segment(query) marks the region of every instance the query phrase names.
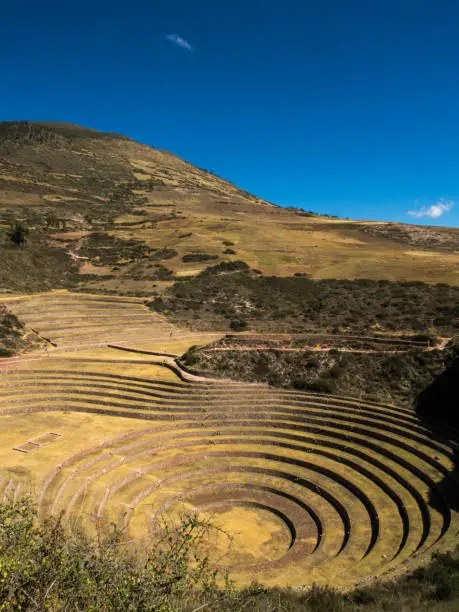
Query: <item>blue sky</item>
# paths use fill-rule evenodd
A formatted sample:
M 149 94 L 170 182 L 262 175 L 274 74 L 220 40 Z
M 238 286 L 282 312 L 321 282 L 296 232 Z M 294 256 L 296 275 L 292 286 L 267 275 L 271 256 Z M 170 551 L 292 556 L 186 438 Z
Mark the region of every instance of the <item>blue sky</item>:
M 286 0 L 282 2 L 247 0 L 170 0 L 164 1 L 70 0 L 4 0 L 0 2 L 0 120 L 22 119 L 66 121 L 120 133 L 171 151 L 200 166 L 210 169 L 272 202 L 343 216 L 459 226 L 459 0 Z

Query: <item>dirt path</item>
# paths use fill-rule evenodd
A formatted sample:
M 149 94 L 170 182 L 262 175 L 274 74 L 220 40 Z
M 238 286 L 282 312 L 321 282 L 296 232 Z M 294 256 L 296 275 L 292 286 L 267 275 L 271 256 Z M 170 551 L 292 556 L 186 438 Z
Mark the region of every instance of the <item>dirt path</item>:
M 305 346 L 300 348 L 282 347 L 272 347 L 266 346 L 252 347 L 230 346 L 225 347 L 220 347 L 204 349 L 207 352 L 224 352 L 235 351 L 244 352 L 267 351 L 292 352 L 303 352 L 307 351 L 314 352 L 327 352 L 333 349 L 335 349 L 341 352 L 362 354 L 381 353 L 393 354 L 402 352 L 404 351 L 374 350 L 364 350 L 360 349 L 338 348 L 331 346 L 324 347 L 310 346 Z
M 440 343 L 435 346 L 427 346 L 423 347 L 419 346 L 406 344 L 404 347 L 397 350 L 382 349 L 355 349 L 344 347 L 338 347 L 330 345 L 306 345 L 302 347 L 280 347 L 264 345 L 253 346 L 227 345 L 223 347 L 215 347 L 203 349 L 207 352 L 221 352 L 238 351 L 242 352 L 263 351 L 296 352 L 302 352 L 306 351 L 317 352 L 327 352 L 331 350 L 337 350 L 341 352 L 361 354 L 396 354 L 411 350 L 418 348 L 424 351 L 440 350 L 444 350 L 452 338 L 442 338 Z

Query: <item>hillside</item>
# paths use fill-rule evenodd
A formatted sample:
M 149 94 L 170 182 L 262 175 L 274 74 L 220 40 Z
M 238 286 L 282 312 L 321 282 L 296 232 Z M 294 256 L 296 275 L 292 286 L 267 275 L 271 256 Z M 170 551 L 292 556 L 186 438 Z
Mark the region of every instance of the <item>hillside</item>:
M 319 349 L 315 346 L 302 346 L 297 343 L 278 343 L 270 342 L 271 346 L 263 346 L 261 342 L 255 343 L 243 336 L 236 338 L 229 336 L 207 346 L 191 349 L 182 358 L 185 365 L 215 376 L 221 375 L 252 382 L 265 382 L 272 386 L 299 389 L 328 394 L 350 396 L 366 401 L 380 402 L 388 404 L 412 406 L 420 394 L 432 384 L 459 357 L 459 342 L 452 340 L 444 348 L 427 350 L 404 341 L 405 346 L 390 346 L 388 341 L 366 350 L 360 348 L 341 348 Z M 333 346 L 333 338 L 328 338 L 328 347 Z M 436 401 L 437 410 L 441 404 Z
M 247 328 L 263 332 L 303 333 L 316 331 L 334 334 L 391 331 L 423 332 L 431 329 L 443 336 L 450 336 L 459 333 L 459 287 L 442 284 L 430 285 L 423 283 L 399 283 L 363 279 L 352 281 L 329 279 L 315 281 L 308 278 L 299 277 L 281 278 L 274 276 L 262 276 L 242 262 L 223 263 L 209 267 L 197 276 L 177 282 L 160 297 L 156 297 L 150 303 L 150 308 L 164 313 L 173 320 L 202 330 L 218 330 L 229 329 L 240 331 Z
M 162 293 L 176 277 L 194 275 L 213 263 L 238 259 L 263 273 L 284 276 L 303 274 L 315 279 L 368 279 L 459 284 L 459 230 L 335 219 L 292 209 L 285 209 L 264 201 L 209 172 L 198 168 L 170 153 L 141 144 L 123 136 L 103 133 L 73 125 L 52 123 L 2 122 L 0 129 L 0 256 L 5 263 L 0 272 L 0 290 L 28 291 L 78 287 L 87 291 L 147 295 L 155 291 Z M 16 248 L 7 238 L 6 229 L 17 220 L 23 221 L 31 228 L 27 249 Z
M 457 603 L 459 496 L 457 408 L 459 336 L 459 230 L 339 219 L 273 205 L 173 155 L 119 136 L 68 124 L 12 122 L 0 124 L 0 564 L 0 609 L 277 610 L 327 610 L 339 612 L 363 610 L 454 610 Z

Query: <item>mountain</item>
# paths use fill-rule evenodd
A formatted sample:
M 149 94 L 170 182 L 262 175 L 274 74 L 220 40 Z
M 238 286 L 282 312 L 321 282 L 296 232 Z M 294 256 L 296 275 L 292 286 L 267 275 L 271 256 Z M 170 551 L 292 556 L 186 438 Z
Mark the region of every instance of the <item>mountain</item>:
M 457 604 L 458 555 L 446 553 L 457 545 L 458 473 L 458 436 L 451 420 L 456 404 L 459 319 L 459 230 L 333 218 L 307 211 L 281 208 L 173 155 L 119 136 L 63 123 L 1 122 L 0 126 L 0 441 L 2 464 L 0 468 L 0 564 L 9 569 L 0 588 L 0 600 L 43 608 L 50 596 L 62 609 L 73 608 L 76 592 L 80 609 L 102 592 L 101 609 L 136 608 L 185 600 L 196 610 L 208 605 L 214 610 L 255 605 L 258 610 L 279 609 L 283 587 L 292 587 L 284 609 L 374 609 L 392 593 L 394 610 L 402 600 L 408 609 L 430 609 L 430 603 Z M 236 586 L 214 595 L 214 564 L 226 569 Z M 28 520 L 34 510 L 22 497 L 36 494 L 38 516 L 59 518 L 41 524 Z M 20 523 L 34 525 L 20 541 L 33 542 L 33 550 L 17 546 Z M 84 539 L 65 538 L 66 529 L 77 523 Z M 254 582 L 277 590 L 236 589 Z M 83 557 L 95 572 L 79 571 Z M 133 589 L 118 589 L 115 574 Z M 29 592 L 23 589 L 26 558 Z M 87 550 L 108 562 L 96 564 Z M 47 564 L 34 552 L 45 550 Z M 198 537 L 194 525 L 206 529 Z
M 459 230 L 333 218 L 295 209 L 286 209 L 265 201 L 206 170 L 198 168 L 168 152 L 138 143 L 126 137 L 69 124 L 21 121 L 0 123 L 0 256 L 4 264 L 0 272 L 0 291 L 31 291 L 62 287 L 77 287 L 84 290 L 145 295 L 163 290 L 173 279 L 197 274 L 208 266 L 222 261 L 241 260 L 265 274 L 283 276 L 304 275 L 314 279 L 324 278 L 438 282 L 459 286 Z M 7 236 L 7 229 L 18 221 L 26 224 L 30 230 L 27 247 L 16 247 Z

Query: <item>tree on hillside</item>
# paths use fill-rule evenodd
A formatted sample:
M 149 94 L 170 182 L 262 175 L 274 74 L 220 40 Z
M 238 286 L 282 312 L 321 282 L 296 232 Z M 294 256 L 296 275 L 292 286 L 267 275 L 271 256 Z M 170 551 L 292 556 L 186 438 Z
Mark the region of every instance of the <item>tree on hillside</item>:
M 20 246 L 24 246 L 27 242 L 29 231 L 29 229 L 26 224 L 16 221 L 10 228 L 8 232 L 8 236 L 15 245 Z

